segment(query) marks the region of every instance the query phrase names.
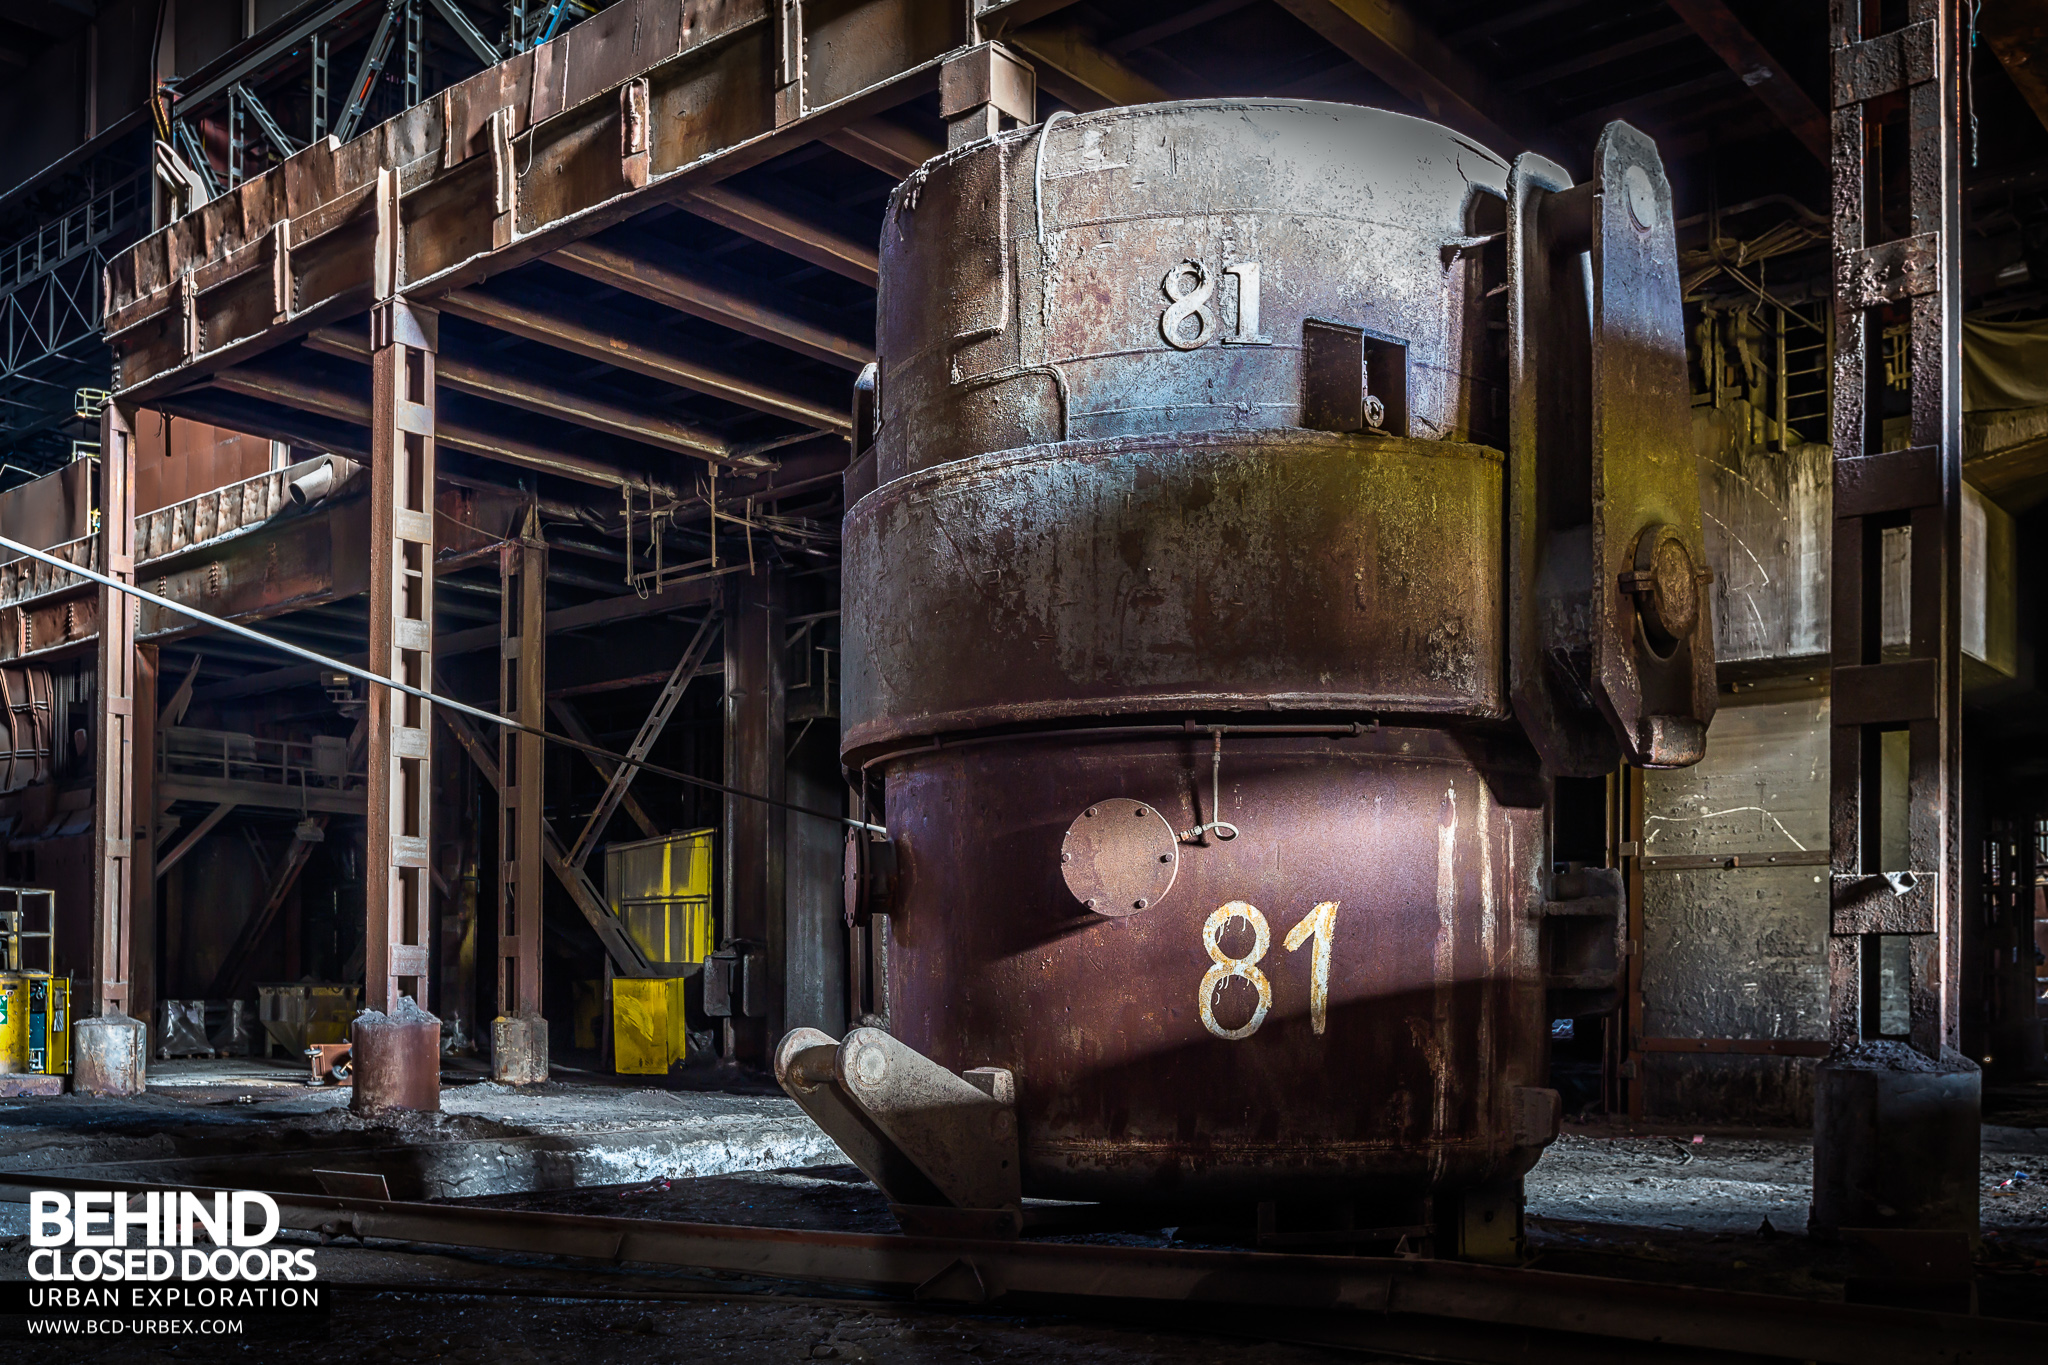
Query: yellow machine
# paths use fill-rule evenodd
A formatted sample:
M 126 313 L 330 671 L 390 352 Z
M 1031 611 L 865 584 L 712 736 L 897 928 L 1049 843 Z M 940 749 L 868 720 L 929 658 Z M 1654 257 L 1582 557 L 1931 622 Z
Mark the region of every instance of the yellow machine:
M 350 1023 L 361 1008 L 363 986 L 303 982 L 297 983 L 258 984 L 259 1018 L 270 1044 L 276 1044 L 291 1058 L 302 1057 L 310 1046 L 348 1042 Z
M 62 1075 L 71 1073 L 71 980 L 54 973 L 54 932 L 55 892 L 49 889 L 0 887 L 0 1074 Z
M 613 980 L 613 1048 L 616 1071 L 621 1074 L 666 1074 L 673 1065 L 686 1057 L 688 1045 L 683 976 L 639 979 L 617 978 Z
M 643 979 L 615 978 L 611 983 L 613 1052 L 616 1071 L 623 1074 L 664 1074 L 688 1054 L 685 984 L 716 945 L 711 905 L 714 829 L 700 829 L 632 843 L 608 845 L 605 851 L 605 882 L 609 904 L 643 954 L 665 974 Z
M 650 962 L 668 965 L 701 964 L 715 946 L 711 909 L 714 830 L 706 828 L 630 843 L 605 846 L 605 883 L 608 903 Z

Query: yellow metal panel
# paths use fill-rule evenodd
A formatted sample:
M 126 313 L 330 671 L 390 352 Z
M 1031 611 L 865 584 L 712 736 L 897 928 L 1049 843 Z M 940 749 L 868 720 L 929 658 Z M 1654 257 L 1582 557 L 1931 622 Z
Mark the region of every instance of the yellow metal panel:
M 67 977 L 48 977 L 33 973 L 27 984 L 29 1018 L 26 1033 L 26 1069 L 45 1074 L 68 1074 L 70 1070 L 71 980 Z M 36 1047 L 41 1040 L 40 1055 Z
M 709 895 L 678 902 L 678 913 L 685 926 L 684 949 L 680 961 L 702 964 L 714 948 L 714 926 Z
M 605 848 L 606 893 L 608 902 L 638 946 L 653 962 L 669 964 L 701 963 L 715 946 L 715 929 L 710 920 L 715 829 L 700 829 L 628 844 L 612 844 Z
M 28 1070 L 28 1027 L 29 1005 L 27 978 L 16 974 L 0 975 L 0 1074 L 20 1073 Z
M 681 898 L 702 898 L 711 895 L 712 853 L 716 830 L 704 829 L 677 836 L 670 845 L 679 853 L 687 853 L 687 861 L 679 876 L 671 878 L 669 894 Z
M 51 1017 L 49 1028 L 47 1071 L 52 1074 L 70 1074 L 72 1070 L 71 1043 L 72 1003 L 72 980 L 68 977 L 55 977 L 50 982 Z
M 613 1040 L 615 1071 L 621 1074 L 664 1074 L 687 1055 L 687 1023 L 684 1007 L 684 978 L 614 979 L 613 984 Z

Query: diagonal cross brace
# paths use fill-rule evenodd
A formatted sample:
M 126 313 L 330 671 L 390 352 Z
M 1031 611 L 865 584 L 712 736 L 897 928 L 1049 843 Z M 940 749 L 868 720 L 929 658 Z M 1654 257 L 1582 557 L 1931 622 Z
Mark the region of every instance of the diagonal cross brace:
M 568 855 L 569 866 L 580 870 L 639 769 L 638 765 L 654 747 L 715 637 L 716 609 L 707 612 L 627 752 L 628 761 L 616 768 L 596 809 L 591 814 Z
M 623 926 L 581 869 L 570 865 L 550 822 L 542 821 L 543 858 L 599 938 L 613 964 L 615 975 L 641 979 L 649 975 L 648 963 L 625 932 Z M 497 760 L 471 721 L 447 707 L 436 707 L 431 714 L 442 720 L 494 791 L 500 788 L 501 778 Z
M 230 999 L 238 995 L 247 960 L 266 935 L 303 870 L 316 843 L 295 835 L 283 865 L 272 879 L 265 902 L 245 923 L 217 972 L 207 992 L 207 999 Z M 329 817 L 324 814 L 312 817 L 314 824 L 324 833 Z
M 568 737 L 593 748 L 597 746 L 576 708 L 565 698 L 549 698 L 547 705 Z M 661 832 L 654 820 L 629 791 L 622 797 L 621 808 L 639 827 L 645 837 L 654 838 Z M 585 751 L 584 755 L 601 776 L 609 780 L 620 765 Z
M 179 862 L 226 816 L 236 808 L 238 802 L 226 801 L 216 805 L 185 838 L 157 863 L 154 873 L 159 877 L 164 876 Z

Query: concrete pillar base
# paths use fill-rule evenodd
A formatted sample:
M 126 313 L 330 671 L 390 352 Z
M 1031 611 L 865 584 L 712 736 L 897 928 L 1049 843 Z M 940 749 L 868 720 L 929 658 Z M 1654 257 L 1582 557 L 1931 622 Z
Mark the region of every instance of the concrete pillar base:
M 118 1013 L 99 1017 L 75 1019 L 72 1026 L 73 1088 L 77 1093 L 115 1097 L 139 1095 L 145 1092 L 148 1049 L 148 1024 L 144 1021 Z
M 439 1110 L 440 1021 L 409 998 L 401 995 L 397 1006 L 388 1014 L 366 1009 L 355 1018 L 351 1032 L 352 1085 L 351 1110 L 358 1113 L 373 1113 L 397 1109 L 434 1112 Z
M 492 1024 L 492 1051 L 493 1079 L 503 1084 L 524 1085 L 545 1082 L 549 1074 L 548 1024 L 545 1018 L 537 1014 L 496 1018 Z
M 1816 1074 L 1814 1180 L 1809 1232 L 1830 1237 L 1845 1229 L 1963 1230 L 1974 1239 L 1979 1229 L 1980 1075 L 1975 1063 L 1948 1049 L 1938 1062 L 1897 1041 L 1865 1042 L 1820 1064 Z

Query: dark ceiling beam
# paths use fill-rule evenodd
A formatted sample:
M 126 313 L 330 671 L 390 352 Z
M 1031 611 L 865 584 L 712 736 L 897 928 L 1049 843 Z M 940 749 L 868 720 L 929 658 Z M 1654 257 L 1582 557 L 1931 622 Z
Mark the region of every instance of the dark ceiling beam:
M 1468 46 L 1486 39 L 1534 25 L 1565 11 L 1583 6 L 1587 0 L 1542 0 L 1542 3 L 1514 9 L 1489 20 L 1459 26 L 1452 39 L 1462 46 Z
M 1717 69 L 1692 80 L 1666 86 L 1569 116 L 1566 127 L 1593 131 L 1616 119 L 1637 120 L 1664 106 L 1690 100 L 1704 93 L 1734 86 L 1739 78 L 1731 71 Z
M 1023 25 L 1032 23 L 1072 6 L 1077 0 L 985 0 L 974 7 L 974 20 L 984 38 L 1000 37 Z
M 1518 73 L 1502 84 L 1508 89 L 1521 92 L 1567 76 L 1597 69 L 1619 60 L 1668 46 L 1694 36 L 1694 30 L 1686 23 L 1674 23 L 1626 40 L 1580 52 L 1575 56 Z
M 1204 4 L 1194 5 L 1155 23 L 1130 32 L 1103 45 L 1105 51 L 1120 56 L 1145 48 L 1246 7 L 1255 0 L 1210 0 Z
M 436 356 L 434 369 L 437 386 L 554 418 L 575 425 L 675 453 L 714 460 L 722 464 L 760 466 L 760 459 L 743 459 L 723 437 L 673 417 L 600 399 L 581 389 L 555 386 L 469 356 L 445 345 Z M 356 330 L 326 326 L 309 333 L 303 342 L 310 350 L 368 365 L 372 358 L 368 338 Z
M 627 251 L 618 240 L 586 240 L 563 247 L 547 259 L 583 277 L 855 372 L 875 359 L 872 346 L 845 334 L 816 307 L 761 282 L 712 266 L 694 262 L 685 270 L 657 263 L 654 257 L 670 255 L 655 244 L 641 245 L 635 238 L 622 239 L 641 248 Z
M 723 580 L 708 578 L 685 583 L 669 583 L 662 593 L 642 598 L 630 592 L 548 612 L 547 631 L 552 634 L 665 615 L 698 607 L 717 599 Z M 316 683 L 322 670 L 319 665 L 305 664 L 280 668 L 194 692 L 193 703 L 206 704 Z M 437 659 L 496 648 L 503 637 L 500 627 L 493 625 L 436 634 L 433 650 Z M 365 654 L 341 656 L 344 662 L 362 664 Z
M 907 178 L 923 164 L 945 150 L 941 143 L 884 118 L 876 117 L 854 122 L 821 138 L 825 144 L 899 181 Z
M 1976 26 L 2019 91 L 2044 125 L 2048 125 L 2048 14 L 2038 0 L 1985 0 Z
M 862 242 L 786 209 L 718 183 L 684 196 L 679 203 L 689 212 L 770 247 L 875 289 L 879 281 L 879 256 L 876 244 Z
M 606 314 L 595 324 L 567 316 L 564 310 L 536 306 L 474 289 L 458 290 L 435 301 L 442 311 L 492 329 L 809 426 L 844 433 L 851 431 L 850 401 L 832 406 L 761 377 L 764 367 L 751 371 L 727 367 L 680 345 L 657 329 Z
M 204 386 L 151 403 L 151 409 L 169 416 L 210 424 L 253 436 L 367 461 L 371 457 L 368 431 L 360 425 L 329 419 L 292 406 L 280 406 L 268 401 L 251 404 L 225 390 Z
M 1473 137 L 1498 154 L 1509 157 L 1527 147 L 1525 139 L 1509 129 L 1534 126 L 1529 114 L 1509 104 L 1496 84 L 1485 78 L 1405 8 L 1391 0 L 1278 0 L 1282 7 L 1438 121 Z
M 1002 41 L 1022 54 L 1035 69 L 1038 85 L 1072 107 L 1086 111 L 1111 107 L 1171 101 L 1174 96 L 1098 45 L 1093 31 L 1078 22 L 1063 20 L 1006 32 Z
M 679 491 L 642 473 L 573 453 L 489 431 L 437 414 L 434 439 L 441 445 L 539 472 L 612 489 L 624 486 L 653 489 L 667 496 L 676 497 Z M 222 371 L 210 380 L 218 389 L 365 428 L 372 420 L 367 384 L 359 391 L 336 388 L 313 379 L 266 368 L 243 366 Z
M 1823 164 L 1829 163 L 1830 134 L 1828 119 L 1785 69 L 1749 31 L 1722 0 L 1669 0 L 1672 9 L 1738 76 L 1764 106 Z
M 1759 137 L 1782 135 L 1783 128 L 1776 116 L 1747 100 L 1742 105 L 1726 110 L 1716 117 L 1704 118 L 1700 125 L 1658 137 L 1657 144 L 1660 155 L 1669 166 L 1682 158 L 1717 148 L 1728 148 Z

